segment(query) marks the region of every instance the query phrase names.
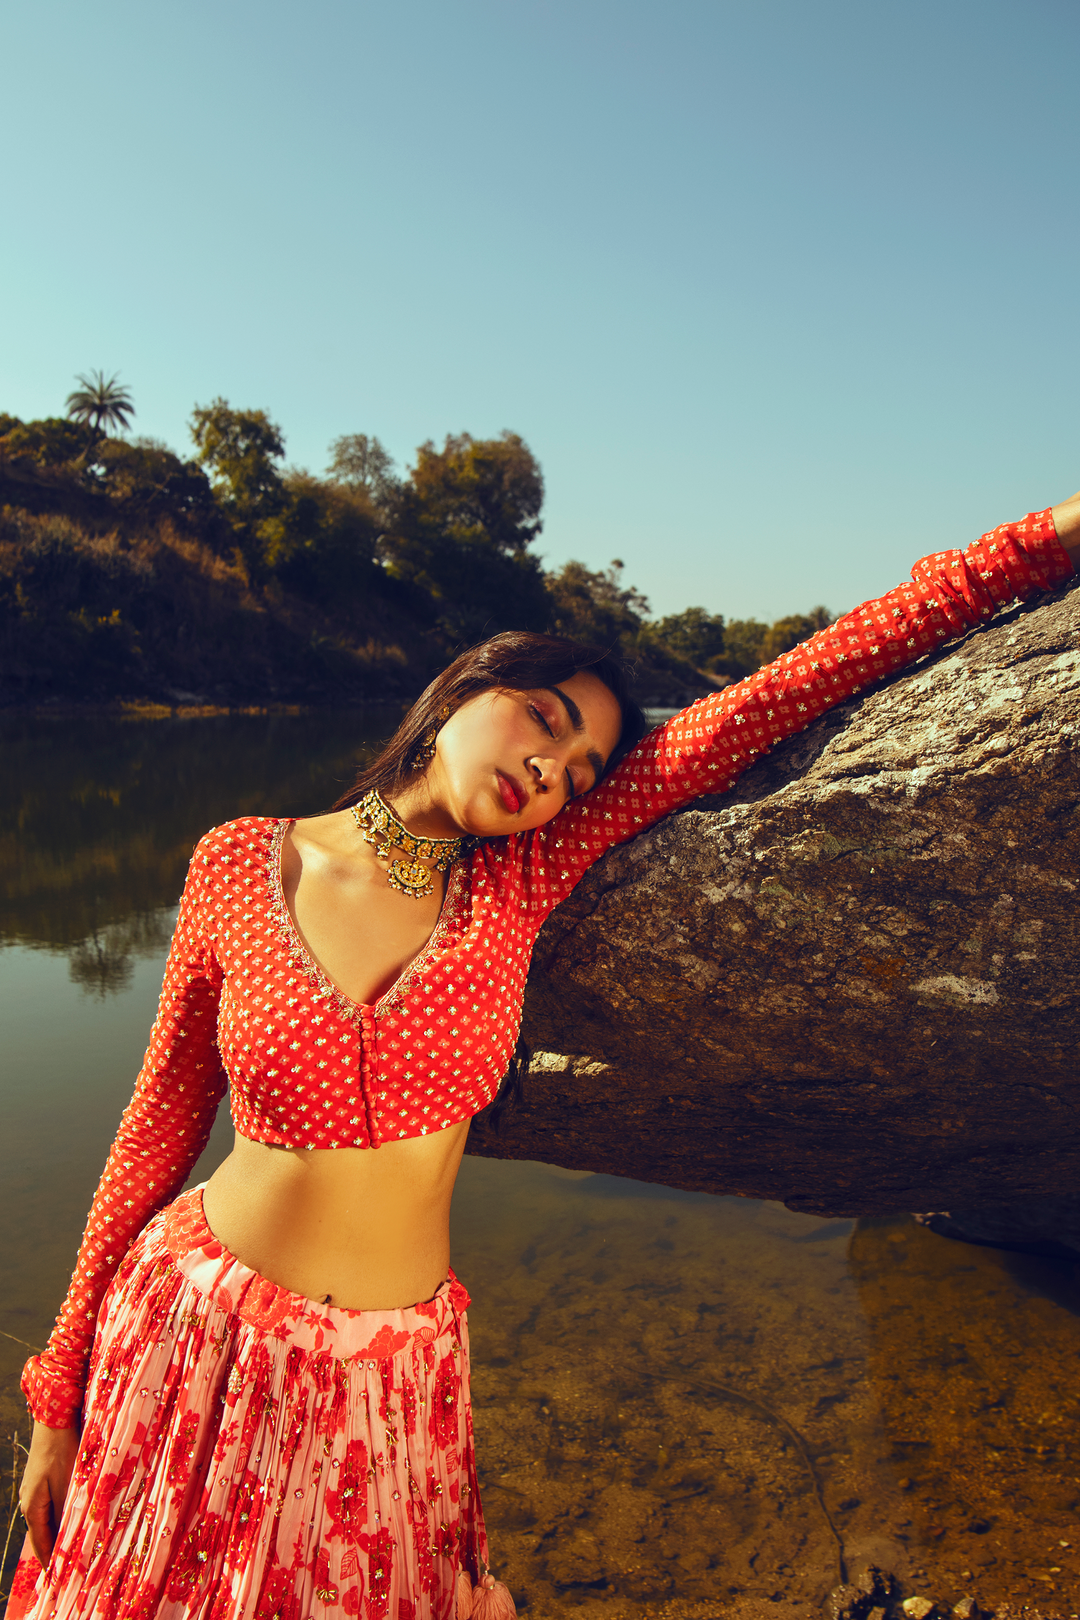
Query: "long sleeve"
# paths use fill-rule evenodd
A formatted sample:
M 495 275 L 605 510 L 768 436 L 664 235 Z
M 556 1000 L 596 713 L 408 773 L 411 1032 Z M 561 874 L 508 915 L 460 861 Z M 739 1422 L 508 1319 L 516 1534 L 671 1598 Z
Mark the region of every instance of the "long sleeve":
M 1063 583 L 1074 571 L 1047 509 L 987 533 L 965 549 L 936 552 L 915 563 L 911 579 L 881 598 L 868 601 L 792 651 L 739 683 L 696 702 L 647 736 L 602 784 L 533 834 L 525 858 L 531 914 L 542 918 L 567 895 L 589 866 L 612 845 L 631 838 L 672 811 L 703 794 L 727 791 L 759 755 L 810 724 L 827 710 L 992 616 L 1002 606 Z
M 181 1188 L 206 1143 L 226 1081 L 216 1044 L 216 1017 L 221 978 L 207 935 L 208 914 L 206 870 L 210 860 L 203 842 L 191 862 L 169 955 L 157 1016 L 131 1103 L 126 1109 L 92 1205 L 69 1291 L 45 1351 L 25 1364 L 21 1385 L 34 1419 L 54 1428 L 71 1427 L 80 1408 L 98 1309 L 110 1281 L 135 1235 Z

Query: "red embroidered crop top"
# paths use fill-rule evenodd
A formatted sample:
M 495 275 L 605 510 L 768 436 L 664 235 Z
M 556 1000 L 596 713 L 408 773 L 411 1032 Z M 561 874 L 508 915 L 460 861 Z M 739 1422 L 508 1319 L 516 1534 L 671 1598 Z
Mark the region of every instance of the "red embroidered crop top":
M 185 888 L 146 1058 L 96 1194 L 69 1292 L 46 1351 L 27 1364 L 22 1383 L 34 1418 L 54 1427 L 69 1426 L 78 1412 L 98 1306 L 124 1251 L 149 1218 L 178 1193 L 202 1150 L 227 1084 L 237 1131 L 254 1140 L 302 1148 L 371 1147 L 444 1129 L 469 1118 L 492 1099 L 514 1048 L 532 947 L 542 922 L 599 856 L 699 795 L 728 789 L 755 757 L 845 699 L 992 614 L 1000 605 L 1064 581 L 1073 572 L 1047 511 L 986 534 L 965 551 L 940 551 L 917 564 L 910 582 L 858 609 L 744 681 L 702 699 L 648 735 L 602 783 L 538 830 L 486 843 L 452 871 L 440 920 L 428 944 L 393 987 L 373 1006 L 354 1005 L 322 973 L 297 936 L 282 895 L 279 858 L 287 822 L 248 817 L 209 832 L 196 848 Z

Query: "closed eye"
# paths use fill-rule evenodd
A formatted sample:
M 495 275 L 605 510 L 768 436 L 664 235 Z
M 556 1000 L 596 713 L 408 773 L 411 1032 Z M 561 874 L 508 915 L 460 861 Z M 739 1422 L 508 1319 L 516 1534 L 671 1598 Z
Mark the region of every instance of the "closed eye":
M 556 734 L 552 726 L 543 713 L 537 706 L 529 704 L 529 712 L 542 727 L 550 738 L 555 739 Z M 577 797 L 577 792 L 572 775 L 568 767 L 565 772 L 568 794 L 567 803 L 571 802 Z
M 550 724 L 540 709 L 530 703 L 528 712 L 536 719 L 546 732 L 548 736 L 554 739 L 555 734 Z

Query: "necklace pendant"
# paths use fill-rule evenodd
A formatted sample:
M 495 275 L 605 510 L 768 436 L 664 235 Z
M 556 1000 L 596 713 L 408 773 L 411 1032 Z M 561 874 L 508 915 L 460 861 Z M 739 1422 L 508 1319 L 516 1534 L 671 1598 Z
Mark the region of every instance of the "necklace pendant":
M 418 898 L 430 895 L 434 890 L 430 871 L 417 860 L 398 860 L 391 862 L 387 874 L 387 879 L 390 886 L 399 892 Z

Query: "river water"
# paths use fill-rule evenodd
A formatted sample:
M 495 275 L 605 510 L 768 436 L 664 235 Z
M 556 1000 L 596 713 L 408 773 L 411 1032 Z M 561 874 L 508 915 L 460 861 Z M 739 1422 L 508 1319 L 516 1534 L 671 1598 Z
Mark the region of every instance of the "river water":
M 872 1561 L 896 1573 L 900 1593 L 1039 1605 L 1042 1614 L 1074 1615 L 1080 1595 L 1080 1464 L 1080 1286 L 1073 1266 L 948 1242 L 908 1218 L 824 1222 L 763 1201 L 698 1195 L 547 1166 L 466 1158 L 454 1200 L 453 1264 L 471 1291 L 477 1443 L 495 1564 L 532 1620 L 807 1616 L 837 1583 L 840 1556 L 854 1572 Z M 42 1346 L 66 1286 L 87 1208 L 146 1043 L 178 895 L 193 842 L 209 826 L 245 813 L 308 814 L 328 806 L 397 715 L 344 713 L 36 718 L 1 721 L 0 1138 L 0 1502 L 9 1500 L 13 1435 L 29 1434 L 17 1381 L 26 1345 Z M 204 1179 L 232 1144 L 225 1110 L 192 1180 Z

